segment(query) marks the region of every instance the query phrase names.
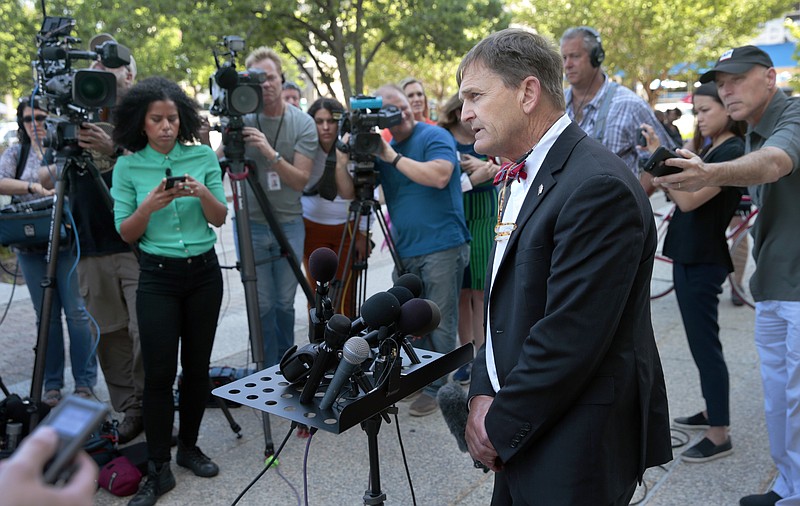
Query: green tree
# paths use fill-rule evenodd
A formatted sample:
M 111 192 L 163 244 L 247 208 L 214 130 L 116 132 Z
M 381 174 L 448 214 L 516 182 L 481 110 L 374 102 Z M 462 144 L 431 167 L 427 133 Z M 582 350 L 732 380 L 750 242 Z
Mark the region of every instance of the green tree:
M 604 67 L 609 74 L 623 72 L 629 85 L 638 82 L 645 84 L 651 103 L 656 102 L 658 90 L 650 90 L 647 84 L 656 79 L 665 79 L 674 66 L 684 64 L 683 78 L 695 81 L 699 70 L 713 64 L 721 52 L 728 48 L 743 44 L 756 33 L 759 23 L 777 17 L 791 9 L 794 2 L 790 0 L 765 0 L 758 2 L 747 0 L 702 0 L 681 3 L 667 0 L 516 0 L 512 8 L 516 21 L 527 24 L 543 34 L 551 37 L 557 42 L 564 30 L 572 26 L 585 25 L 593 26 L 600 32 L 606 52 Z
M 31 68 L 31 62 L 35 56 L 35 43 L 34 36 L 39 27 L 35 22 L 35 13 L 29 3 L 23 0 L 4 0 L 0 5 L 0 19 L 4 28 L 0 33 L 0 45 L 3 49 L 3 53 L 0 59 L 0 89 L 5 93 L 9 93 L 16 98 L 30 92 L 33 86 Z

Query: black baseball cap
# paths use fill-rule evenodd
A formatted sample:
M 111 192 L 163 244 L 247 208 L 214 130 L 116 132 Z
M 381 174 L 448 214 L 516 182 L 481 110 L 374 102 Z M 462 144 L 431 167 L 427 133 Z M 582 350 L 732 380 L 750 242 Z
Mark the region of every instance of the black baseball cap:
M 699 79 L 701 83 L 706 83 L 714 80 L 716 76 L 716 71 L 734 74 L 741 74 L 747 72 L 755 65 L 759 65 L 769 68 L 774 66 L 772 61 L 767 53 L 755 46 L 747 45 L 728 50 L 722 54 L 712 69 L 702 75 Z

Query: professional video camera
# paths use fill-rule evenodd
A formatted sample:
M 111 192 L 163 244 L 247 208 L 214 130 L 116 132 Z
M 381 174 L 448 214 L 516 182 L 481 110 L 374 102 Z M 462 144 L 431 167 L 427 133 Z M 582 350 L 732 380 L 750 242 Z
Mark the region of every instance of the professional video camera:
M 213 52 L 217 69 L 214 75 L 210 79 L 210 89 L 214 101 L 209 111 L 212 115 L 226 117 L 228 121 L 226 126 L 222 131 L 222 140 L 226 150 L 225 157 L 238 159 L 244 156 L 244 142 L 242 136 L 243 121 L 242 116 L 247 114 L 254 113 L 263 108 L 263 98 L 260 84 L 266 80 L 266 75 L 261 69 L 249 69 L 242 71 L 236 71 L 236 56 L 245 49 L 245 40 L 237 36 L 225 36 L 220 44 L 227 51 L 220 53 L 215 48 Z M 228 57 L 227 61 L 220 63 L 219 56 Z
M 382 98 L 363 95 L 359 95 L 350 99 L 350 113 L 343 114 L 340 120 L 338 133 L 340 141 L 336 144 L 339 150 L 350 154 L 351 159 L 357 162 L 372 160 L 375 153 L 379 152 L 381 145 L 381 137 L 379 133 L 372 131 L 376 127 L 383 129 L 397 125 L 401 122 L 402 114 L 396 106 L 390 105 L 383 107 Z M 345 133 L 350 133 L 350 139 L 347 145 L 340 140 Z
M 373 96 L 359 95 L 350 99 L 350 113 L 344 112 L 339 120 L 337 148 L 341 151 L 349 154 L 353 169 L 353 178 L 356 200 L 363 201 L 371 199 L 374 192 L 377 176 L 374 167 L 374 156 L 380 150 L 382 139 L 380 133 L 375 132 L 374 127 L 387 128 L 400 124 L 402 117 L 402 113 L 396 106 L 392 105 L 383 106 L 382 98 Z M 342 136 L 350 132 L 349 142 L 345 143 Z
M 70 36 L 76 22 L 73 18 L 45 16 L 41 29 L 36 36 L 38 50 L 35 65 L 37 76 L 36 94 L 40 97 L 40 105 L 56 117 L 48 118 L 45 145 L 57 151 L 74 149 L 78 153 L 77 138 L 81 123 L 88 121 L 91 110 L 113 106 L 116 100 L 116 78 L 114 73 L 92 69 L 73 69 L 73 63 L 78 60 L 100 61 L 106 68 L 116 68 L 130 64 L 130 50 L 110 40 L 96 48 L 96 52 L 71 49 L 81 40 Z

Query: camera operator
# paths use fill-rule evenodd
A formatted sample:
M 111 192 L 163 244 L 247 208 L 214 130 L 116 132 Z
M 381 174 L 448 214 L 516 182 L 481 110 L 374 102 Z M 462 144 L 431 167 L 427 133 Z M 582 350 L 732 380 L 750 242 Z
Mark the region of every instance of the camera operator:
M 255 163 L 258 178 L 274 211 L 274 216 L 292 249 L 298 265 L 302 260 L 305 234 L 300 197 L 310 177 L 312 166 L 318 147 L 318 138 L 314 120 L 298 108 L 287 104 L 282 98 L 282 63 L 277 53 L 270 48 L 260 47 L 252 51 L 245 60 L 245 67 L 264 70 L 266 78 L 261 84 L 263 107 L 261 112 L 244 116 L 243 136 L 246 146 L 245 157 Z M 277 364 L 284 353 L 294 342 L 294 302 L 298 281 L 287 259 L 282 257 L 279 244 L 250 187 L 245 185 L 248 202 L 247 217 L 251 223 L 251 233 L 255 254 L 259 311 L 262 326 L 265 367 Z M 217 151 L 218 156 L 222 156 L 223 145 Z
M 71 171 L 68 175 L 70 204 L 77 227 L 81 250 L 78 272 L 79 285 L 90 312 L 100 327 L 97 355 L 105 377 L 112 406 L 116 412 L 125 413 L 119 428 L 119 442 L 124 444 L 130 441 L 143 431 L 142 404 L 144 377 L 136 312 L 136 293 L 139 275 L 138 261 L 130 246 L 121 239 L 114 226 L 113 215 L 100 194 L 101 190 L 90 171 Z M 92 123 L 84 122 L 78 134 L 79 146 L 89 152 L 106 185 L 111 188 L 114 162 L 124 152 L 115 146 L 111 136 L 114 128 L 108 123 Z M 93 62 L 91 68 L 111 72 L 116 78 L 116 99 L 118 105 L 132 86 L 136 76 L 136 65 L 132 55 L 128 64 L 115 67 L 104 65 L 100 60 Z M 116 40 L 107 33 L 95 35 L 90 41 L 89 50 L 95 51 L 104 44 L 117 44 Z M 109 119 L 109 109 L 102 109 L 99 116 L 101 120 Z M 42 178 L 49 181 L 49 174 L 40 170 Z
M 61 317 L 62 309 L 66 319 L 70 343 L 70 357 L 76 394 L 90 399 L 97 375 L 97 363 L 92 348 L 92 338 L 88 319 L 82 308 L 84 302 L 79 292 L 77 280 L 72 273 L 75 256 L 72 240 L 62 241 L 58 252 L 53 301 L 51 309 L 45 361 L 43 402 L 52 407 L 58 404 L 64 384 L 64 372 L 65 362 L 63 326 Z M 29 97 L 21 100 L 17 108 L 17 115 L 19 144 L 5 151 L 0 159 L 0 194 L 14 195 L 14 202 L 26 202 L 40 197 L 53 195 L 55 191 L 46 188 L 41 179 L 41 168 L 44 155 L 45 120 L 49 115 L 37 97 L 32 102 Z M 13 247 L 28 287 L 37 317 L 38 323 L 43 308 L 44 290 L 42 283 L 48 272 L 47 250 L 49 245 L 45 243 Z
M 375 166 L 392 221 L 395 246 L 406 272 L 414 273 L 421 278 L 424 288 L 422 296 L 435 302 L 441 310 L 442 319 L 438 328 L 415 343 L 420 347 L 440 353 L 446 353 L 455 349 L 458 314 L 458 299 L 464 268 L 468 260 L 470 235 L 466 227 L 454 138 L 445 129 L 416 120 L 403 90 L 395 85 L 386 85 L 378 89 L 376 95 L 382 97 L 384 106 L 391 105 L 398 107 L 402 114 L 401 123 L 389 128 L 393 137 L 391 144 L 382 139 Z M 437 411 L 436 394 L 446 378 L 442 378 L 427 386 L 411 405 L 409 412 L 412 416 L 425 416 Z M 344 198 L 354 198 L 353 184 L 342 184 L 339 193 Z M 394 278 L 402 274 L 395 269 Z M 339 163 L 338 168 L 341 174 L 343 165 Z

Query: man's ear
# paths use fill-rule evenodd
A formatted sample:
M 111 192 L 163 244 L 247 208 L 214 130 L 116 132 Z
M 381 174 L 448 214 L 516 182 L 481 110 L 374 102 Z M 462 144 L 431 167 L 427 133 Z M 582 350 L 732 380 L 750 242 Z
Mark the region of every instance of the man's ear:
M 521 102 L 523 111 L 527 114 L 531 114 L 541 100 L 542 93 L 540 80 L 533 76 L 529 76 L 520 84 Z

